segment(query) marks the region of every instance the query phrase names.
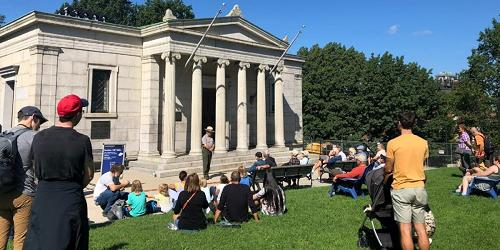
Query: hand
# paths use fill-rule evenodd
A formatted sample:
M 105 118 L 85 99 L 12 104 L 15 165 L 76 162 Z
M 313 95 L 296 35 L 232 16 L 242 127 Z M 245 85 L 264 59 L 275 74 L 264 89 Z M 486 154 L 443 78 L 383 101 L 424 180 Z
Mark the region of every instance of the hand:
M 129 185 L 130 183 L 131 182 L 127 180 L 123 180 L 121 183 L 124 187 Z

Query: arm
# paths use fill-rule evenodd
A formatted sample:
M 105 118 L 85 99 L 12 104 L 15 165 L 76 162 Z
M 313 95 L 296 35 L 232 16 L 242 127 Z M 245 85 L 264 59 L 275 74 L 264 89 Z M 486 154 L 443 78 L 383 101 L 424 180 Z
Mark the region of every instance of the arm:
M 117 191 L 118 191 L 128 186 L 129 186 L 130 182 L 128 180 L 124 180 L 119 184 L 117 185 L 112 183 L 112 184 L 107 185 L 110 190 L 114 192 Z
M 218 219 L 220 216 L 221 211 L 217 208 L 215 213 L 214 216 L 214 223 L 217 223 Z
M 386 158 L 386 163 L 384 167 L 384 183 L 387 183 L 387 181 L 390 175 L 392 175 L 394 167 L 394 160 L 390 158 Z
M 480 171 L 476 173 L 476 176 L 485 177 L 490 175 L 494 173 L 495 173 L 497 167 L 494 165 L 492 166 L 491 166 L 487 169 L 484 171 Z
M 89 138 L 87 136 L 85 144 L 85 159 L 84 168 L 83 187 L 85 187 L 90 183 L 94 176 L 93 161 L 92 148 L 91 143 Z
M 336 179 L 343 178 L 354 178 L 363 174 L 364 170 L 362 167 L 355 167 L 352 171 L 343 174 L 339 174 L 335 176 Z
M 184 195 L 184 192 L 182 192 L 182 197 L 180 194 L 174 208 L 173 209 L 173 215 L 172 217 L 173 221 L 177 220 L 180 215 L 183 204 L 184 203 L 183 198 L 181 201 L 181 197 L 182 199 Z
M 220 195 L 220 200 L 218 204 L 217 203 L 217 208 L 214 217 L 214 223 L 217 223 L 217 221 L 219 217 L 221 212 L 224 208 L 226 206 L 227 198 L 227 192 L 224 192 L 225 189 L 223 189 L 222 193 Z

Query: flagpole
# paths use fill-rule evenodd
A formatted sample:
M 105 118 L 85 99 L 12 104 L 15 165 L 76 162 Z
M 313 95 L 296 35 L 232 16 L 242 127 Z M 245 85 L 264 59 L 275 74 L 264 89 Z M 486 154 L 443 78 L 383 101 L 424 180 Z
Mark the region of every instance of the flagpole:
M 271 75 L 273 72 L 277 67 L 280 62 L 286 54 L 298 37 L 303 31 L 305 29 L 305 25 L 302 25 L 300 30 L 297 33 L 289 45 L 280 57 L 277 62 L 274 66 L 270 71 Z
M 186 68 L 197 51 L 208 32 L 213 25 L 216 19 L 222 12 L 226 4 L 227 3 L 222 3 L 222 6 L 218 11 L 207 28 L 205 32 L 199 41 L 194 50 L 189 57 L 186 62 L 185 66 Z

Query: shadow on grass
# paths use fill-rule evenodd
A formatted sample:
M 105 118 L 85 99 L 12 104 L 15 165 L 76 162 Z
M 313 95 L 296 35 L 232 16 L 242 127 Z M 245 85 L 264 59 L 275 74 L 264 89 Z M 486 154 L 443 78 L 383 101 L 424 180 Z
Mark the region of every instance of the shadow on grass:
M 90 227 L 90 229 L 95 229 L 108 226 L 108 225 L 112 224 L 112 221 L 106 221 L 108 222 L 98 223 L 92 224 L 88 227 Z
M 125 248 L 128 244 L 129 243 L 125 243 L 121 242 L 123 243 L 118 243 L 111 246 L 112 247 L 104 248 L 106 250 L 117 250 Z

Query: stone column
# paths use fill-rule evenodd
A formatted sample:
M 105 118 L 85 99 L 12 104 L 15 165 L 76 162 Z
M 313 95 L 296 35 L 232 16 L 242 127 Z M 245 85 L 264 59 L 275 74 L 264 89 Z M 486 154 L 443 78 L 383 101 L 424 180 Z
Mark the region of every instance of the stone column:
M 250 64 L 245 62 L 239 62 L 238 81 L 237 107 L 237 151 L 248 151 L 247 125 L 247 81 L 246 77 L 247 77 L 246 71 L 250 66 Z
M 141 97 L 140 135 L 140 146 L 139 157 L 144 156 L 159 156 L 158 147 L 158 132 L 159 90 L 159 65 L 156 59 L 153 55 L 142 57 L 142 74 Z
M 191 118 L 191 132 L 190 155 L 201 155 L 201 149 L 202 127 L 202 81 L 202 64 L 207 62 L 207 57 L 194 56 L 193 60 L 192 85 L 192 94 L 191 103 L 192 107 Z
M 169 51 L 162 54 L 161 58 L 165 60 L 165 77 L 164 84 L 163 109 L 162 152 L 162 158 L 172 158 L 176 157 L 175 150 L 175 121 L 176 99 L 176 94 L 175 88 L 176 80 L 175 76 L 176 72 L 175 68 L 176 66 L 175 61 L 180 59 L 181 55 L 178 53 L 173 53 Z
M 216 109 L 215 126 L 215 146 L 214 153 L 223 153 L 227 152 L 226 143 L 226 97 L 225 74 L 225 67 L 229 65 L 229 60 L 223 59 L 218 59 L 217 63 L 216 80 L 216 104 L 215 111 Z
M 274 98 L 275 104 L 275 147 L 285 147 L 284 140 L 284 129 L 283 98 L 283 82 L 282 75 L 283 67 L 278 67 L 274 75 L 275 81 L 275 94 Z
M 267 149 L 266 126 L 266 95 L 265 86 L 266 78 L 265 80 L 266 70 L 269 70 L 269 66 L 264 64 L 260 64 L 258 68 L 257 83 L 257 142 L 256 149 Z

